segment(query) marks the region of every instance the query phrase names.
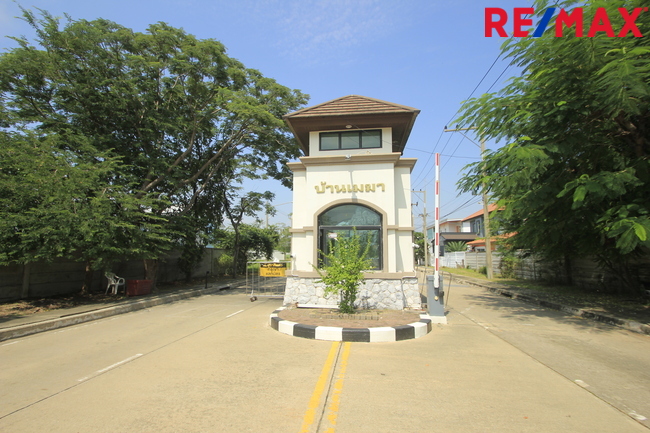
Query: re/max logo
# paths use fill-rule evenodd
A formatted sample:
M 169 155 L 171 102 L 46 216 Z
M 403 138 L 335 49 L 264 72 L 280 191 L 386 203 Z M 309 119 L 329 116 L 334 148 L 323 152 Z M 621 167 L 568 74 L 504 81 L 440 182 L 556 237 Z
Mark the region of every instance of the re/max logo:
M 648 7 L 636 8 L 630 13 L 626 8 L 618 8 L 618 12 L 624 21 L 623 26 L 616 33 L 612 25 L 606 8 L 598 8 L 590 23 L 585 23 L 583 8 L 576 8 L 569 12 L 561 8 L 555 20 L 555 37 L 563 37 L 564 27 L 575 27 L 575 36 L 580 37 L 585 36 L 585 26 L 589 24 L 586 37 L 594 37 L 598 32 L 603 32 L 609 37 L 623 37 L 631 33 L 635 38 L 644 36 L 636 25 L 636 20 L 642 12 L 648 12 Z M 507 37 L 508 33 L 503 29 L 509 18 L 507 12 L 501 8 L 485 8 L 485 37 L 492 37 L 495 30 L 500 37 Z M 526 37 L 530 34 L 524 27 L 533 26 L 533 20 L 524 16 L 532 16 L 535 11 L 533 7 L 513 8 L 513 37 Z M 532 35 L 534 37 L 540 37 L 547 28 L 557 8 L 547 8 Z

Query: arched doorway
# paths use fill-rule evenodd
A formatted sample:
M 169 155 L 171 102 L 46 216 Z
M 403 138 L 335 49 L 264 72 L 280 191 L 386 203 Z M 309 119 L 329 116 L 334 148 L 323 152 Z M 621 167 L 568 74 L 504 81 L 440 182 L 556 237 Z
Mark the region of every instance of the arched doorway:
M 371 270 L 381 270 L 383 261 L 382 228 L 382 217 L 380 213 L 366 206 L 358 204 L 339 204 L 328 209 L 319 215 L 318 220 L 319 250 L 325 254 L 329 253 L 330 249 L 340 237 L 351 237 L 355 229 L 363 247 L 369 245 L 367 257 L 371 262 Z M 318 258 L 321 263 L 323 259 L 322 255 Z

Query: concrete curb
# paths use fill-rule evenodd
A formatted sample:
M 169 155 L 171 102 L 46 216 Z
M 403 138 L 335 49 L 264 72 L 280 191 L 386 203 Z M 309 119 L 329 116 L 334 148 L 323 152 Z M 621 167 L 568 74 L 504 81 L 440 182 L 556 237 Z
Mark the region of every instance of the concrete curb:
M 542 299 L 526 294 L 517 293 L 512 291 L 484 283 L 480 281 L 454 275 L 454 277 L 457 281 L 481 287 L 491 292 L 507 297 L 551 309 L 565 312 L 570 314 L 608 324 L 621 327 L 627 330 L 641 334 L 650 335 L 650 326 L 639 322 L 609 316 L 592 310 L 573 307 Z
M 392 342 L 405 340 L 419 338 L 431 332 L 432 328 L 432 318 L 425 314 L 421 314 L 419 322 L 393 327 L 359 328 L 347 328 L 306 325 L 282 319 L 277 315 L 286 307 L 282 307 L 271 314 L 270 319 L 270 324 L 272 328 L 282 333 L 292 336 L 304 338 L 331 341 L 354 342 Z
M 228 289 L 232 286 L 230 285 L 203 289 L 196 289 L 165 295 L 160 295 L 144 299 L 128 301 L 123 304 L 67 315 L 61 316 L 57 318 L 44 320 L 37 322 L 0 329 L 0 341 L 3 341 L 70 326 L 143 309 L 149 308 L 155 306 L 198 296 L 214 293 L 223 290 Z

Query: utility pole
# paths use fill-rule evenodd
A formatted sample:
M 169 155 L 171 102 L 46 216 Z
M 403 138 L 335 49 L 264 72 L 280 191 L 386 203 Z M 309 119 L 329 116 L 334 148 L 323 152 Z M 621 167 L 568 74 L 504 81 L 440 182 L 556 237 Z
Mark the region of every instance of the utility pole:
M 426 190 L 422 190 L 418 191 L 414 190 L 411 192 L 418 193 L 424 193 L 424 198 L 423 202 L 424 204 L 424 208 L 422 216 L 423 218 L 423 228 L 424 244 L 425 252 L 424 250 L 425 264 L 425 275 L 426 273 L 426 269 L 429 263 L 428 242 L 427 226 L 426 221 L 427 217 L 426 196 Z
M 487 186 L 485 182 L 483 182 L 482 198 L 483 202 L 483 213 L 485 238 L 486 256 L 487 279 L 493 279 L 492 258 L 490 222 L 488 204 Z M 447 129 L 445 126 L 444 132 L 458 132 L 478 129 L 475 127 L 452 129 Z M 481 136 L 480 147 L 482 159 L 484 157 L 485 147 L 485 141 Z

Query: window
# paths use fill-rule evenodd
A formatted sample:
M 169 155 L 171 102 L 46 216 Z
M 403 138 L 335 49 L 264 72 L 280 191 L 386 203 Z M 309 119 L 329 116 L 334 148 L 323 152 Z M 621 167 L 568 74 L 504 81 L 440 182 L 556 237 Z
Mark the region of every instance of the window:
M 332 247 L 340 237 L 351 237 L 355 230 L 361 241 L 362 246 L 370 245 L 367 257 L 371 262 L 371 270 L 380 270 L 382 266 L 382 219 L 379 213 L 363 205 L 347 204 L 333 207 L 321 214 L 318 219 L 319 231 L 319 250 L 327 255 Z M 325 257 L 320 256 L 321 263 Z
M 484 236 L 483 231 L 483 222 L 482 218 L 478 218 L 471 222 L 473 232 L 477 233 L 477 236 L 481 237 Z
M 382 141 L 381 130 L 357 130 L 353 131 L 327 132 L 320 133 L 320 151 L 333 150 L 360 149 L 378 148 L 382 148 Z

